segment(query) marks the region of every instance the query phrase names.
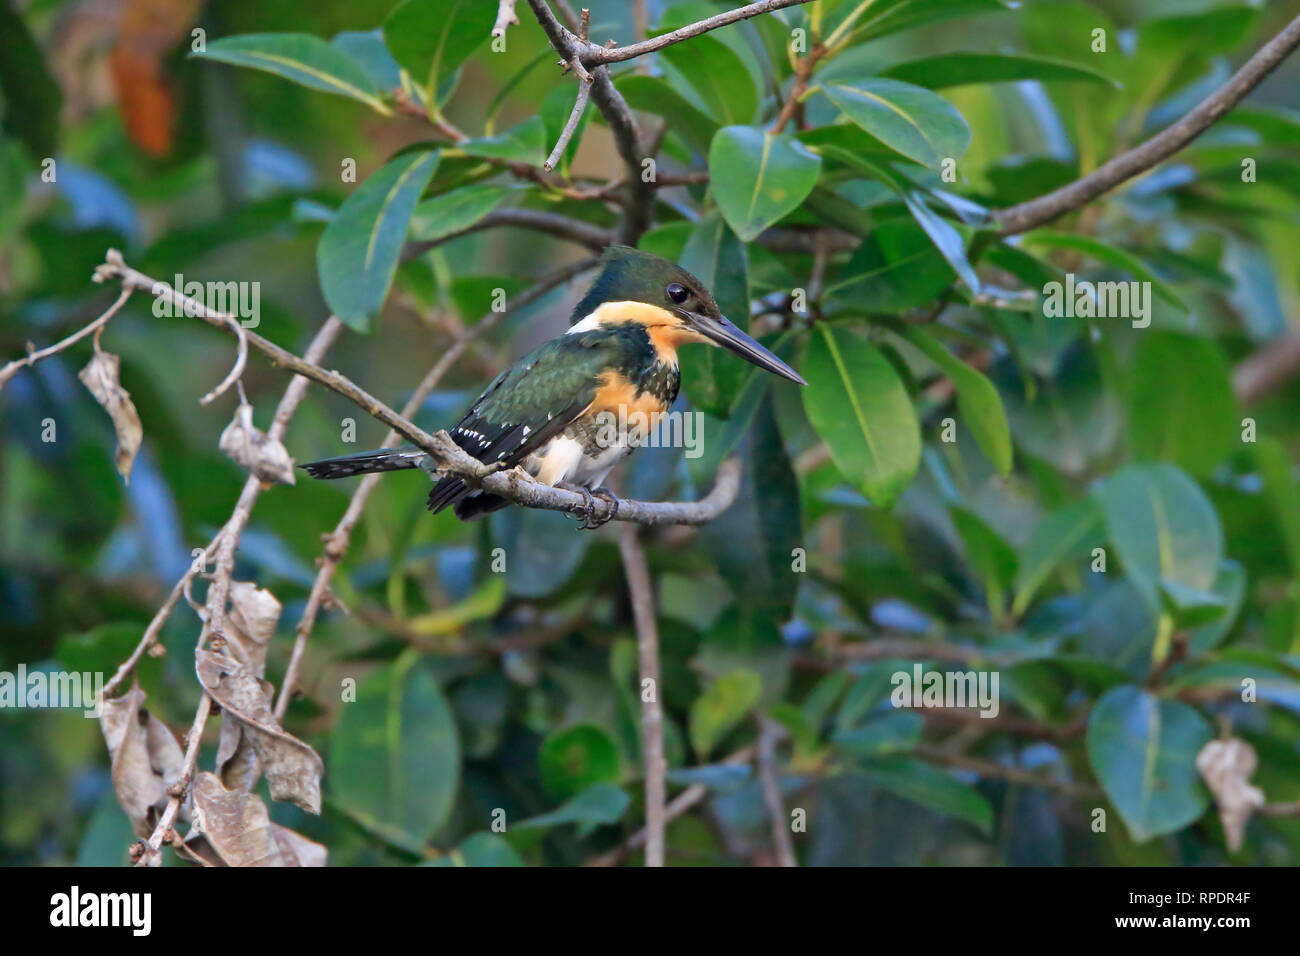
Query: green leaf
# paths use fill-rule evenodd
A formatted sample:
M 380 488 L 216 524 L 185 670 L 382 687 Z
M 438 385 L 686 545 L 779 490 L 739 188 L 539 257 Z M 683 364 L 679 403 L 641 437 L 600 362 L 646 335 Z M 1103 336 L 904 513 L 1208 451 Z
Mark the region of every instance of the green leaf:
M 617 751 L 613 742 L 605 732 L 591 724 L 581 724 L 564 730 L 553 732 L 542 744 L 539 754 L 539 765 L 542 782 L 548 793 L 559 798 L 567 798 L 598 782 L 616 783 L 619 775 L 619 764 Z
M 694 106 L 662 79 L 637 73 L 625 73 L 616 80 L 615 85 L 631 108 L 648 112 L 671 119 L 669 131 L 680 135 L 687 145 L 702 154 L 707 153 L 714 134 L 719 124 L 712 118 Z
M 323 296 L 334 314 L 358 332 L 368 330 L 371 318 L 378 314 L 389 291 L 415 209 L 438 164 L 439 152 L 417 151 L 398 156 L 366 180 L 347 198 L 324 231 L 317 252 L 317 262 Z
M 1198 476 L 1208 475 L 1216 466 L 1240 447 L 1240 421 L 1230 379 L 1230 370 L 1219 348 L 1212 340 L 1177 333 L 1147 330 L 1140 338 L 1129 377 L 1128 418 L 1135 457 L 1167 460 Z
M 866 236 L 845 265 L 827 285 L 826 292 L 849 307 L 868 302 L 873 311 L 894 313 L 932 302 L 952 283 L 955 273 L 919 225 L 912 218 L 885 221 Z
M 929 168 L 937 170 L 944 159 L 959 159 L 970 145 L 971 129 L 959 112 L 944 98 L 926 89 L 896 80 L 870 78 L 843 80 L 837 78 L 824 84 L 821 89 L 855 124 L 901 154 Z
M 1223 613 L 1212 620 L 1189 629 L 1187 633 L 1189 648 L 1193 654 L 1202 654 L 1218 646 L 1231 630 L 1245 601 L 1247 580 L 1245 569 L 1235 561 L 1225 560 L 1221 564 L 1212 589 L 1223 603 Z
M 1152 292 L 1185 314 L 1188 310 L 1188 306 L 1169 285 L 1157 276 L 1136 256 L 1126 250 L 1104 243 L 1091 237 L 1074 234 L 1043 231 L 1034 231 L 1023 236 L 1023 243 L 1041 248 L 1067 249 L 1083 253 L 1100 263 L 1130 274 L 1139 281 L 1151 283 Z
M 671 45 L 660 50 L 658 56 L 670 66 L 669 82 L 676 86 L 676 77 L 683 78 L 708 113 L 719 123 L 725 125 L 747 124 L 753 121 L 759 105 L 753 80 L 740 57 L 724 43 L 715 37 L 703 35 L 695 37 L 688 43 Z
M 700 532 L 722 575 L 739 601 L 748 607 L 764 609 L 779 620 L 789 619 L 794 609 L 799 576 L 792 568 L 794 549 L 802 544 L 799 485 L 773 416 L 771 393 L 766 393 L 745 439 L 741 490 L 736 502 Z
M 1095 704 L 1089 718 L 1086 741 L 1089 758 L 1096 774 L 1134 839 L 1139 842 L 1183 828 L 1198 819 L 1206 808 L 1206 797 L 1195 766 L 1196 756 L 1213 734 L 1206 722 L 1189 704 L 1163 699 L 1132 685 L 1111 689 Z
M 747 250 L 718 212 L 713 211 L 694 225 L 679 260 L 681 265 L 700 279 L 704 286 L 712 291 L 720 310 L 742 330 L 748 331 L 750 303 Z M 696 350 L 690 361 L 682 362 L 682 386 L 694 406 L 720 419 L 728 417 L 753 367 L 723 349 L 709 347 Z
M 385 45 L 381 29 L 376 28 L 368 31 L 342 31 L 331 39 L 330 44 L 352 60 L 362 69 L 375 89 L 379 91 L 392 91 L 401 87 L 400 68 Z
M 991 836 L 993 828 L 993 811 L 987 800 L 974 788 L 961 782 L 949 773 L 934 767 L 916 758 L 899 756 L 875 762 L 864 768 L 864 774 L 871 783 L 896 795 L 941 814 L 969 822 L 985 835 Z
M 436 834 L 450 816 L 459 781 L 460 749 L 455 720 L 440 688 L 427 665 L 417 665 L 418 657 L 409 653 L 371 675 L 356 688 L 356 701 L 344 704 L 332 737 L 329 782 L 338 802 L 358 818 L 375 827 L 395 829 L 411 841 L 424 842 Z
M 62 99 L 60 87 L 47 67 L 41 47 L 31 33 L 25 19 L 11 2 L 0 2 L 0 35 L 5 37 L 4 51 L 0 58 L 0 113 L 3 117 L 3 129 L 19 138 L 34 158 L 39 160 L 56 155 L 59 143 L 59 121 Z M 7 202 L 19 197 L 6 197 Z
M 541 117 L 535 115 L 508 130 L 490 137 L 470 140 L 457 144 L 457 148 L 471 156 L 520 162 L 539 167 L 546 159 L 547 153 L 545 125 Z
M 495 19 L 495 5 L 474 0 L 406 0 L 390 12 L 383 25 L 385 43 L 396 61 L 422 89 L 425 102 L 441 104 L 436 98 L 443 85 L 489 36 Z
M 1003 594 L 1014 579 L 1017 569 L 1017 555 L 986 522 L 971 510 L 960 506 L 951 506 L 949 510 L 955 526 L 965 548 L 967 560 L 978 574 L 987 591 L 990 613 L 996 617 L 1000 614 L 1003 606 Z
M 1212 503 L 1196 483 L 1175 466 L 1164 464 L 1133 464 L 1122 467 L 1106 480 L 1099 491 L 1109 536 L 1128 574 L 1152 611 L 1160 612 L 1160 586 L 1167 581 L 1197 591 L 1209 591 L 1213 586 L 1223 554 L 1222 530 Z
M 967 257 L 963 238 L 958 230 L 928 207 L 918 192 L 913 191 L 903 198 L 907 208 L 950 266 L 972 292 L 978 294 L 981 290 L 981 284 Z
M 919 427 L 913 405 L 896 371 L 875 345 L 858 336 L 820 322 L 809 342 L 801 370 L 809 385 L 803 391 L 804 407 L 815 430 L 825 441 L 838 468 L 876 507 L 889 508 L 903 492 L 919 465 L 921 448 Z
M 578 823 L 577 835 L 580 839 L 592 832 L 596 826 L 616 823 L 621 819 L 630 801 L 626 793 L 612 783 L 598 783 L 571 798 L 554 811 L 525 820 L 514 825 L 519 829 L 531 829 L 546 828 L 572 823 Z
M 249 34 L 217 39 L 208 43 L 206 49 L 193 55 L 234 65 L 257 69 L 276 74 L 309 88 L 345 96 L 362 102 L 384 115 L 391 115 L 391 109 L 380 99 L 379 92 L 364 68 L 344 52 L 321 38 L 309 34 L 279 33 L 275 34 Z
M 1008 7 L 1008 0 L 876 0 L 855 28 L 855 39 L 860 41 L 873 38 L 939 21 L 981 14 L 1004 12 Z
M 1087 552 L 1100 538 L 1102 530 L 1102 514 L 1096 501 L 1089 496 L 1063 508 L 1041 520 L 1036 526 L 1019 554 L 1012 611 L 1013 617 L 1020 617 L 1027 610 L 1032 599 L 1051 572 L 1064 561 L 1075 555 Z
M 903 325 L 899 333 L 940 368 L 956 390 L 958 405 L 963 421 L 999 473 L 1004 476 L 1010 473 L 1013 462 L 1013 454 L 1010 430 L 1000 396 L 990 380 L 980 372 L 950 353 L 928 331 L 913 325 Z
M 839 748 L 856 757 L 878 757 L 912 750 L 920 739 L 924 721 L 921 715 L 914 711 L 890 710 L 875 715 L 853 728 L 838 730 L 831 739 Z
M 760 700 L 762 692 L 762 680 L 751 670 L 737 669 L 718 678 L 692 703 L 689 722 L 691 742 L 698 756 L 706 758 L 726 734 L 738 724 Z
M 933 90 L 967 85 L 1028 80 L 1102 83 L 1114 87 L 1119 86 L 1109 75 L 1074 63 L 1037 56 L 973 53 L 953 53 L 908 61 L 882 70 L 879 75 Z
M 709 153 L 709 165 L 712 191 L 727 222 L 743 242 L 752 241 L 764 230 L 798 207 L 816 185 L 822 160 L 796 140 L 788 136 L 774 136 L 761 127 L 730 126 L 719 130 L 712 141 Z
M 411 238 L 417 240 L 435 240 L 470 228 L 495 209 L 516 190 L 509 186 L 487 183 L 461 187 L 420 203 L 416 208 L 411 221 Z
M 514 849 L 499 835 L 485 832 L 473 834 L 467 838 L 455 849 L 436 859 L 419 865 L 431 867 L 522 867 L 524 863 Z

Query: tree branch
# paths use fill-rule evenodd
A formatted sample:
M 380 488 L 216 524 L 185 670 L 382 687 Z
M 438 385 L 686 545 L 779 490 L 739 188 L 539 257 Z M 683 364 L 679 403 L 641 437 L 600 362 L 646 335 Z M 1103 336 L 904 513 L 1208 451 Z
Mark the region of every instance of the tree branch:
M 775 745 L 783 735 L 781 727 L 765 718 L 761 718 L 757 748 L 757 762 L 760 782 L 769 819 L 777 861 L 781 867 L 794 867 L 798 865 L 790 830 L 790 821 L 786 814 L 776 771 Z
M 705 524 L 732 505 L 739 487 L 739 464 L 731 460 L 720 465 L 712 492 L 699 501 L 654 503 L 625 500 L 616 505 L 598 498 L 591 507 L 580 493 L 545 485 L 516 470 L 501 472 L 497 466 L 479 462 L 454 443 L 445 430 L 430 435 L 338 372 L 326 370 L 251 332 L 246 332 L 248 344 L 269 357 L 273 365 L 283 367 L 343 395 L 368 414 L 387 425 L 430 456 L 441 473 L 457 475 L 491 493 L 521 505 L 585 516 L 596 522 L 615 520 L 650 526 L 673 524 Z M 105 263 L 96 269 L 96 282 L 117 277 L 126 284 L 145 289 L 226 332 L 231 332 L 223 315 L 126 265 L 118 251 L 109 249 Z
M 435 239 L 408 242 L 403 250 L 403 261 L 409 261 L 442 244 L 468 234 L 500 226 L 509 226 L 529 229 L 562 238 L 598 252 L 614 241 L 615 235 L 611 231 L 584 221 L 548 211 L 522 208 L 496 209 L 468 227 Z
M 1224 84 L 1175 123 L 1136 147 L 1108 161 L 1088 175 L 1042 196 L 992 213 L 1002 235 L 1013 235 L 1040 226 L 1082 206 L 1125 181 L 1150 169 L 1187 145 L 1233 108 L 1283 61 L 1300 43 L 1300 16 L 1298 16 L 1254 55 Z
M 658 645 L 659 641 L 653 593 L 646 557 L 635 526 L 625 525 L 619 528 L 619 546 L 630 595 L 636 629 L 640 676 L 642 757 L 644 776 L 646 833 L 645 862 L 646 867 L 663 867 L 665 862 L 665 838 L 666 762 L 664 754 L 662 694 Z
M 39 351 L 28 345 L 29 354 L 25 357 L 10 362 L 0 369 L 0 390 L 21 368 L 33 366 L 36 362 L 62 351 L 101 328 L 117 314 L 130 296 L 133 290 L 128 287 L 123 289 L 118 299 L 100 316 L 82 328 L 55 344 Z
M 761 0 L 702 20 L 654 38 L 620 47 L 606 48 L 593 46 L 584 52 L 584 62 L 588 67 L 623 61 L 651 53 L 726 25 L 774 11 L 808 2 L 808 0 Z

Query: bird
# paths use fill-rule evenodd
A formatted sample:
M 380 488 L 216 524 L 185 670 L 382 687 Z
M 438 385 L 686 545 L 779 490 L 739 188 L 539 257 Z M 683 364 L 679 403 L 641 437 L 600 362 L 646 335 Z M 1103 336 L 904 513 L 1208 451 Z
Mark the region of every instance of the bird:
M 681 383 L 678 348 L 696 342 L 721 347 L 766 371 L 802 386 L 808 384 L 793 368 L 725 317 L 705 284 L 680 265 L 648 252 L 613 244 L 602 253 L 596 279 L 574 309 L 567 332 L 536 347 L 495 378 L 474 401 L 449 434 L 454 443 L 480 462 L 519 469 L 542 484 L 574 487 L 586 500 L 582 527 L 595 528 L 617 515 L 619 499 L 601 485 L 613 467 L 651 434 L 676 399 Z M 420 449 L 398 446 L 302 464 L 313 479 L 337 479 L 359 474 L 416 468 L 436 475 L 436 464 Z M 438 478 L 428 496 L 428 510 L 437 513 L 450 506 L 459 519 L 472 520 L 511 503 L 451 473 Z M 604 521 L 592 520 L 596 496 L 608 502 Z

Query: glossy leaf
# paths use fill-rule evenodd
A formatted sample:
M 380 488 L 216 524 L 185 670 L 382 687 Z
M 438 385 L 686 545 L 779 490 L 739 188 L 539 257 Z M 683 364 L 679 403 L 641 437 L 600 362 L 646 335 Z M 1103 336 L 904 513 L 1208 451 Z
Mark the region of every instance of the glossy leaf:
M 735 670 L 723 675 L 714 681 L 692 704 L 690 715 L 690 738 L 697 755 L 705 759 L 726 734 L 739 723 L 761 698 L 762 684 L 758 675 L 749 670 Z
M 712 292 L 720 310 L 742 330 L 749 330 L 750 298 L 748 280 L 748 256 L 746 248 L 719 213 L 714 211 L 693 226 L 679 260 L 681 265 L 701 280 Z M 681 362 L 682 388 L 695 406 L 713 416 L 726 418 L 754 367 L 721 348 L 706 346 L 688 350 L 689 361 Z
M 470 228 L 495 209 L 516 190 L 506 186 L 489 183 L 482 183 L 461 187 L 420 203 L 416 208 L 411 221 L 411 238 L 417 240 L 430 240 L 439 239 Z
M 324 231 L 316 254 L 322 292 L 332 311 L 343 321 L 358 331 L 366 331 L 387 297 L 415 208 L 438 163 L 438 152 L 416 152 L 401 155 L 372 175 L 348 197 Z
M 1013 617 L 1022 615 L 1047 577 L 1065 560 L 1088 551 L 1101 537 L 1103 529 L 1102 514 L 1095 500 L 1089 497 L 1075 502 L 1041 519 L 1019 554 L 1012 611 Z
M 569 799 L 554 811 L 524 820 L 513 825 L 519 829 L 547 828 L 572 823 L 578 824 L 577 835 L 581 839 L 598 826 L 616 823 L 621 819 L 630 801 L 627 794 L 613 783 L 597 783 Z
M 355 99 L 387 115 L 392 111 L 382 101 L 377 89 L 365 69 L 339 48 L 318 37 L 307 34 L 282 33 L 278 34 L 250 34 L 215 39 L 208 43 L 205 50 L 194 55 L 234 65 L 257 69 L 276 74 L 307 87 Z
M 449 818 L 459 782 L 460 752 L 456 722 L 439 686 L 427 667 L 417 665 L 414 655 L 407 655 L 364 680 L 356 687 L 356 700 L 343 708 L 331 740 L 329 784 L 339 802 L 353 814 L 381 828 L 392 828 L 420 843 L 432 837 Z
M 539 755 L 539 764 L 543 786 L 553 796 L 566 798 L 599 782 L 617 783 L 619 768 L 618 755 L 613 742 L 600 728 L 590 724 L 581 724 L 549 735 L 542 745 Z
M 880 76 L 905 82 L 933 90 L 966 85 L 1035 80 L 1046 82 L 1084 82 L 1105 84 L 1113 87 L 1118 85 L 1108 74 L 1066 61 L 1036 56 L 974 53 L 954 53 L 907 61 L 881 71 Z
M 803 391 L 805 409 L 814 428 L 826 443 L 840 472 L 876 506 L 888 509 L 902 493 L 919 466 L 921 446 L 918 421 L 910 398 L 895 370 L 878 348 L 860 336 L 821 323 L 810 339 L 800 371 L 809 384 Z
M 799 206 L 816 184 L 822 160 L 790 136 L 775 136 L 760 127 L 730 126 L 717 131 L 708 154 L 712 190 L 727 222 L 742 241 L 748 242 Z
M 986 376 L 952 354 L 924 329 L 907 324 L 900 329 L 902 336 L 939 367 L 956 390 L 959 410 L 963 421 L 999 473 L 1005 476 L 1011 472 L 1013 455 L 1010 430 L 1000 396 L 996 389 Z
M 395 60 L 421 88 L 426 102 L 436 102 L 437 93 L 466 59 L 488 40 L 495 18 L 495 5 L 474 0 L 406 0 L 390 12 L 383 25 L 384 39 Z
M 1133 464 L 1122 467 L 1103 483 L 1099 492 L 1110 539 L 1125 570 L 1152 609 L 1160 609 L 1160 586 L 1167 581 L 1195 591 L 1209 591 L 1213 586 L 1223 551 L 1222 531 L 1214 507 L 1199 486 L 1175 466 L 1164 464 Z
M 854 123 L 901 154 L 929 168 L 938 170 L 944 159 L 961 159 L 969 145 L 971 133 L 965 119 L 947 100 L 926 89 L 896 80 L 874 78 L 838 79 L 823 84 L 822 90 Z
M 722 125 L 748 124 L 754 120 L 758 102 L 753 81 L 739 56 L 717 37 L 703 35 L 695 37 L 688 43 L 670 45 L 657 53 L 688 85 L 710 116 Z M 674 82 L 671 73 L 668 81 Z
M 993 811 L 987 800 L 976 790 L 947 772 L 915 758 L 899 756 L 875 762 L 864 769 L 865 777 L 873 784 L 935 812 L 968 822 L 987 836 L 991 835 L 993 827 Z
M 1087 747 L 1090 763 L 1132 836 L 1138 842 L 1178 830 L 1198 819 L 1206 808 L 1206 795 L 1195 766 L 1196 755 L 1213 734 L 1205 720 L 1190 706 L 1179 701 L 1160 698 L 1134 685 L 1109 690 L 1094 706 L 1088 720 Z

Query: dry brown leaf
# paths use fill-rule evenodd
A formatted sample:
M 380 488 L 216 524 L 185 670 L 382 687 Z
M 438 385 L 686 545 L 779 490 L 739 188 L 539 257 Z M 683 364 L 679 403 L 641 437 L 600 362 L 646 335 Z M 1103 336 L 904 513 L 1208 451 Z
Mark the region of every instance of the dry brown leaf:
M 1265 803 L 1265 793 L 1248 782 L 1258 765 L 1256 752 L 1248 742 L 1238 737 L 1208 742 L 1197 755 L 1196 766 L 1212 793 L 1218 807 L 1229 851 L 1236 852 L 1243 844 L 1246 826 L 1253 813 Z
M 324 866 L 327 852 L 325 847 L 270 821 L 267 809 L 260 797 L 240 791 L 226 789 L 214 774 L 205 772 L 197 776 L 191 788 L 194 804 L 194 826 L 185 841 L 187 856 L 207 865 L 252 866 Z
M 120 360 L 118 356 L 101 350 L 96 336 L 94 353 L 90 362 L 77 375 L 101 406 L 107 411 L 115 427 L 117 439 L 116 466 L 123 479 L 128 482 L 133 463 L 142 441 L 143 433 L 140 419 L 127 391 L 120 385 L 119 378 Z
M 256 428 L 253 422 L 253 407 L 241 401 L 234 416 L 219 438 L 219 450 L 264 482 L 295 485 L 293 461 L 283 444 Z
M 311 813 L 320 813 L 320 779 L 323 769 L 322 759 L 310 746 L 283 730 L 276 721 L 272 710 L 269 689 L 248 667 L 233 658 L 203 649 L 196 653 L 196 670 L 199 679 L 214 701 L 243 725 L 242 734 L 247 738 L 263 768 L 273 799 L 289 800 Z
M 111 775 L 117 797 L 138 835 L 145 838 L 151 834 L 158 815 L 168 801 L 167 789 L 181 777 L 184 759 L 181 747 L 165 724 L 142 707 L 146 694 L 137 686 L 133 686 L 127 693 L 118 698 L 104 701 L 100 722 L 111 759 Z

